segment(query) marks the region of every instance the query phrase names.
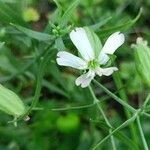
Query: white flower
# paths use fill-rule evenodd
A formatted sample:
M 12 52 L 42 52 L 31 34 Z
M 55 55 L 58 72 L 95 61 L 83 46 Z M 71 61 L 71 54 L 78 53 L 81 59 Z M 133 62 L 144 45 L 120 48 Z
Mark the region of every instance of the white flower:
M 109 58 L 110 57 L 106 54 L 113 54 L 117 48 L 121 46 L 124 43 L 125 39 L 124 35 L 122 33 L 118 32 L 113 33 L 107 40 L 103 47 L 101 45 L 100 41 L 94 32 L 93 32 L 87 28 L 83 28 L 79 27 L 81 28 L 75 28 L 75 30 L 71 31 L 70 36 L 71 40 L 78 50 L 81 56 L 81 58 L 67 52 L 63 51 L 58 52 L 57 57 L 58 57 L 56 60 L 59 65 L 63 66 L 67 66 L 78 69 L 83 70 L 89 70 L 85 73 L 78 77 L 75 82 L 77 86 L 81 85 L 82 88 L 87 87 L 95 76 L 96 74 L 100 76 L 104 75 L 107 76 L 111 75 L 113 72 L 119 70 L 115 67 L 102 68 L 102 65 L 104 65 L 108 62 Z

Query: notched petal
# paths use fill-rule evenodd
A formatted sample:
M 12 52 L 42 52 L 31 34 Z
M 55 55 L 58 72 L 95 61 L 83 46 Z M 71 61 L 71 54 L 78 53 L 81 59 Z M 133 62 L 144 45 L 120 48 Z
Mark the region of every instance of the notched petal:
M 85 29 L 80 27 L 81 28 L 75 28 L 75 30 L 72 30 L 70 34 L 70 37 L 73 43 L 76 47 L 83 58 L 84 59 L 90 61 L 88 60 L 93 60 L 94 58 L 94 50 L 93 50 L 89 40 L 86 32 Z
M 125 39 L 125 38 L 124 34 L 119 32 L 116 32 L 111 35 L 109 37 L 106 41 L 106 42 L 103 47 L 99 55 L 99 60 L 100 64 L 105 64 L 109 59 L 110 58 L 106 55 L 108 54 L 112 54 L 124 43 Z

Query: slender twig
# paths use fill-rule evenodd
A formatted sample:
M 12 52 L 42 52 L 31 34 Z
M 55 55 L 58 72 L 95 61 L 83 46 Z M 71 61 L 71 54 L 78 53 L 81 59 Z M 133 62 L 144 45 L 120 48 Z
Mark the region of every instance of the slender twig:
M 54 108 L 50 110 L 54 111 L 61 111 L 72 110 L 81 109 L 93 107 L 95 104 L 93 103 L 91 104 L 78 106 L 74 106 L 61 108 Z
M 50 110 L 55 111 L 65 111 L 70 110 L 83 109 L 89 108 L 94 106 L 95 105 L 97 104 L 95 103 L 101 103 L 107 100 L 108 100 L 109 97 L 107 96 L 104 97 L 106 98 L 102 98 L 102 99 L 97 101 L 97 102 L 89 104 L 76 106 L 68 106 L 66 107 L 54 108 Z
M 147 105 L 150 100 L 150 94 L 148 94 L 148 95 L 145 101 L 144 100 L 143 109 L 145 109 Z
M 95 80 L 94 81 L 97 86 L 98 86 L 104 91 L 111 97 L 122 105 L 130 111 L 130 112 L 134 113 L 138 110 L 135 109 L 127 103 L 120 98 L 118 97 L 106 88 L 101 84 Z
M 138 127 L 142 141 L 143 142 L 144 150 L 149 150 L 146 140 L 144 136 L 144 135 L 141 125 L 139 116 L 138 115 L 136 119 Z
M 114 82 L 116 86 L 117 89 L 119 90 L 118 92 L 119 95 L 121 99 L 125 101 L 126 102 L 130 101 L 128 99 L 128 95 L 127 97 L 126 92 L 124 88 L 121 89 L 120 91 L 119 89 L 122 87 L 123 87 L 123 82 L 122 81 L 120 75 L 120 73 L 119 72 L 115 72 L 113 75 Z M 134 124 L 135 123 L 133 123 L 129 125 L 129 127 L 132 139 L 135 143 L 138 143 L 138 139 L 136 127 Z M 132 116 L 130 112 L 124 107 L 124 112 L 127 119 L 128 119 Z
M 43 54 L 43 57 L 40 57 L 43 59 L 40 59 L 40 64 L 38 69 L 38 73 L 36 85 L 34 96 L 32 102 L 30 106 L 23 115 L 18 118 L 14 121 L 14 120 L 9 122 L 9 123 L 13 123 L 18 121 L 24 118 L 30 114 L 33 108 L 35 108 L 37 103 L 38 103 L 41 91 L 42 86 L 42 82 L 44 74 L 44 70 L 46 66 L 45 66 L 49 60 L 49 58 L 51 55 L 49 51 L 49 48 L 54 44 L 54 40 L 45 50 Z
M 123 128 L 127 126 L 131 123 L 135 121 L 136 118 L 140 111 L 141 110 L 137 110 L 135 114 L 130 118 L 123 123 L 112 131 L 112 132 L 99 142 L 94 146 L 92 150 L 96 150 L 98 147 L 99 146 L 104 142 L 111 136 L 115 134 L 117 132 Z
M 104 112 L 100 104 L 97 102 L 98 100 L 95 95 L 90 85 L 89 88 L 89 89 L 92 96 L 95 104 L 97 104 L 97 107 L 102 115 L 107 125 L 110 127 L 109 132 L 111 135 L 112 131 L 112 127 Z M 113 150 L 117 150 L 116 149 L 114 138 L 113 136 L 114 135 L 110 136 L 111 141 Z
M 147 112 L 142 112 L 141 115 L 143 115 L 148 118 L 150 118 L 150 114 L 146 113 Z

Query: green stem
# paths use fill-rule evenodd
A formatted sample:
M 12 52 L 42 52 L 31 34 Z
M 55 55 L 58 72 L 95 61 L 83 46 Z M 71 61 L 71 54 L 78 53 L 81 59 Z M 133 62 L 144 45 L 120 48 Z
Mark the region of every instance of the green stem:
M 97 86 L 98 86 L 104 91 L 111 97 L 119 103 L 129 110 L 130 112 L 135 113 L 136 111 L 136 109 L 135 109 L 127 103 L 118 97 L 106 88 L 101 84 L 95 80 L 94 81 Z
M 97 107 L 102 115 L 106 123 L 110 128 L 109 130 L 109 134 L 113 133 L 112 132 L 112 127 L 104 112 L 101 106 L 98 102 L 98 100 L 95 95 L 90 85 L 89 88 L 89 89 L 94 101 L 94 104 L 97 104 Z M 117 150 L 116 149 L 114 138 L 113 136 L 114 135 L 110 136 L 111 141 L 113 150 Z
M 150 100 L 150 94 L 148 94 L 147 98 L 145 100 L 143 105 L 143 109 L 145 109 L 147 105 Z
M 139 112 L 139 110 L 137 110 L 137 112 L 130 118 L 123 123 L 112 131 L 112 132 L 103 139 L 96 144 L 93 148 L 92 150 L 96 150 L 98 147 L 99 146 L 103 143 L 111 136 L 123 128 L 124 128 L 130 124 L 130 123 L 134 122 Z
M 128 102 L 128 98 L 126 94 L 126 92 L 124 88 L 123 87 L 122 89 L 123 85 L 119 72 L 115 72 L 113 75 L 113 78 L 119 94 L 120 98 L 126 102 Z M 138 143 L 138 139 L 137 136 L 138 138 L 136 128 L 134 124 L 134 123 L 130 124 L 129 126 L 132 138 L 135 143 Z M 127 109 L 126 110 L 124 106 L 124 111 L 127 119 L 131 118 L 131 114 Z
M 148 118 L 150 118 L 150 114 L 146 113 L 147 112 L 142 112 L 141 115 L 143 115 Z
M 141 125 L 139 116 L 138 115 L 136 119 L 138 127 L 141 137 L 143 143 L 144 149 L 145 150 L 149 150 L 146 140 L 144 136 L 144 135 Z
M 48 51 L 44 54 L 43 58 L 40 63 L 38 73 L 37 81 L 35 93 L 33 100 L 30 107 L 29 108 L 26 114 L 24 115 L 27 115 L 31 112 L 34 107 L 36 107 L 36 103 L 37 104 L 39 99 L 42 86 L 42 82 L 44 74 L 44 70 L 47 64 L 47 62 L 51 59 L 49 59 L 51 55 L 49 51 L 47 50 Z M 54 43 L 50 44 L 53 45 L 53 44 Z
M 93 103 L 91 104 L 78 106 L 73 106 L 61 108 L 54 108 L 50 110 L 54 111 L 63 111 L 72 110 L 81 109 L 93 107 L 95 104 Z
M 37 80 L 36 85 L 35 92 L 31 105 L 24 114 L 15 120 L 16 122 L 24 118 L 30 114 L 33 108 L 35 108 L 39 100 L 40 95 L 42 86 L 42 82 L 44 74 L 44 71 L 48 61 L 49 61 L 51 56 L 52 56 L 52 52 L 49 51 L 50 47 L 54 44 L 54 40 L 45 50 L 42 54 L 43 54 L 43 57 L 40 57 L 40 62 L 37 75 Z M 10 121 L 10 123 L 12 123 L 15 121 Z

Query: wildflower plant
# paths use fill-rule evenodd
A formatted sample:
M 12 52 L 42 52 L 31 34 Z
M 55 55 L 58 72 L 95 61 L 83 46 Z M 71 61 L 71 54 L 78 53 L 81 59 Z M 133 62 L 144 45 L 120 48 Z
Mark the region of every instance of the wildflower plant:
M 0 110 L 8 115 L 8 118 L 0 114 L 1 124 L 0 132 L 3 138 L 0 139 L 1 147 L 5 149 L 53 149 L 60 149 L 64 150 L 69 149 L 81 149 L 85 150 L 90 149 L 114 149 L 148 150 L 150 141 L 149 138 L 149 131 L 150 106 L 149 77 L 149 57 L 150 55 L 148 43 L 140 38 L 138 38 L 132 49 L 129 44 L 131 38 L 132 28 L 141 16 L 142 8 L 133 20 L 128 14 L 131 13 L 127 7 L 126 1 L 112 1 L 113 5 L 108 7 L 110 2 L 104 1 L 73 0 L 73 1 L 64 0 L 60 1 L 56 0 L 50 1 L 32 1 L 0 0 L 0 84 Z M 140 77 L 144 84 L 139 85 L 140 89 L 135 91 L 134 94 L 128 93 L 126 87 L 131 85 L 125 83 L 130 78 L 131 83 L 133 77 L 127 76 L 126 80 L 122 80 L 120 64 L 128 61 L 128 58 L 134 64 Z M 77 76 L 72 69 L 65 70 L 65 67 L 70 67 L 79 70 L 80 76 Z M 121 4 L 118 9 L 112 11 L 112 7 L 119 3 Z M 26 123 L 23 119 L 28 119 L 28 115 L 32 120 Z M 16 128 L 10 124 L 18 122 L 18 127 Z M 129 69 L 123 70 L 127 74 L 134 65 Z M 130 2 L 131 8 L 137 7 L 139 3 L 135 6 Z M 16 119 L 10 121 L 10 115 Z M 72 50 L 77 55 L 71 54 Z M 123 13 L 127 9 L 129 13 Z M 74 47 L 70 46 L 72 41 Z M 117 57 L 117 62 L 113 59 Z M 5 123 L 9 121 L 9 125 Z M 29 8 L 23 10 L 22 8 Z
M 110 126 L 109 135 L 97 144 L 93 149 L 97 149 L 99 145 L 103 143 L 106 139 L 110 137 L 111 139 L 113 149 L 117 149 L 116 148 L 113 136 L 112 136 L 115 132 L 137 120 L 138 128 L 139 128 L 143 143 L 145 149 L 149 148 L 148 147 L 145 139 L 143 133 L 140 122 L 139 115 L 140 114 L 149 115 L 145 113 L 143 108 L 145 108 L 150 98 L 149 94 L 143 105 L 143 107 L 137 110 L 123 101 L 114 94 L 112 93 L 106 88 L 95 80 L 95 83 L 101 88 L 111 97 L 128 109 L 130 111 L 129 113 L 127 110 L 127 117 L 131 117 L 130 118 L 117 128 L 113 130 L 111 129 L 112 127 L 106 117 L 101 107 L 98 103 L 99 103 L 99 101 L 96 97 L 90 85 L 91 82 L 94 78 L 96 74 L 100 76 L 104 75 L 107 76 L 111 75 L 113 72 L 118 70 L 119 69 L 115 67 L 111 67 L 105 68 L 105 64 L 110 60 L 108 59 L 110 59 L 108 54 L 113 54 L 117 48 L 118 48 L 124 43 L 125 39 L 124 35 L 122 33 L 118 32 L 113 33 L 107 40 L 103 47 L 102 46 L 100 41 L 96 34 L 93 32 L 88 28 L 87 27 L 83 28 L 79 27 L 81 28 L 76 28 L 70 32 L 70 38 L 78 50 L 81 57 L 81 58 L 74 55 L 68 52 L 64 51 L 59 51 L 57 54 L 57 58 L 56 60 L 59 65 L 64 66 L 68 66 L 76 69 L 83 70 L 84 70 L 85 73 L 77 78 L 75 83 L 78 87 L 80 84 L 82 88 L 84 88 L 88 86 L 92 96 L 93 96 L 94 102 L 97 105 L 105 120 L 107 125 Z M 133 132 L 134 125 L 133 127 L 131 124 L 131 132 Z M 133 116 L 130 116 L 130 112 L 133 112 Z M 144 41 L 143 45 L 147 45 L 148 44 Z M 139 43 L 139 38 L 137 44 L 142 44 L 140 43 L 142 42 Z M 134 48 L 137 45 L 133 45 Z M 104 68 L 101 68 L 102 65 Z M 87 74 L 86 70 L 88 70 Z

